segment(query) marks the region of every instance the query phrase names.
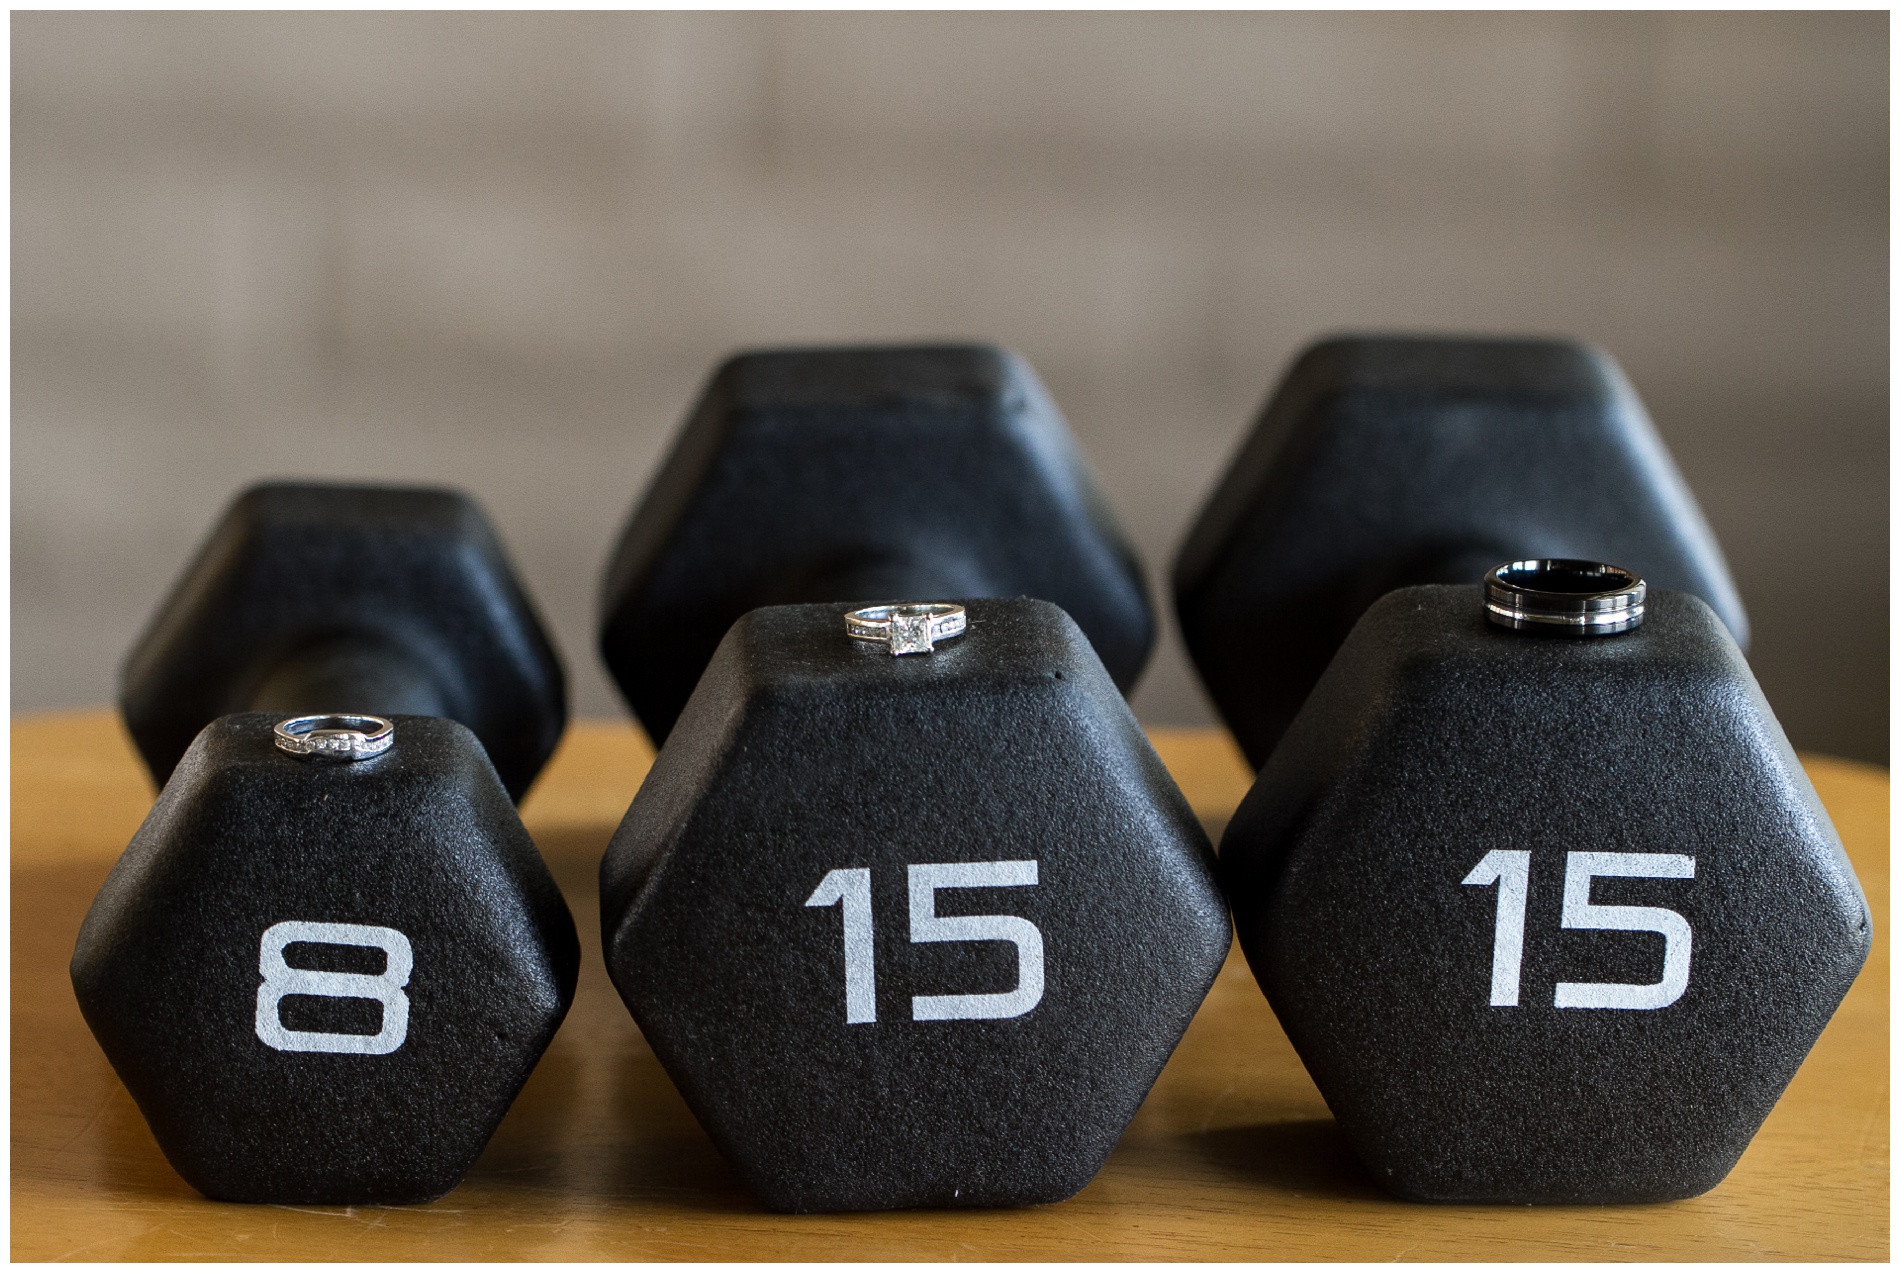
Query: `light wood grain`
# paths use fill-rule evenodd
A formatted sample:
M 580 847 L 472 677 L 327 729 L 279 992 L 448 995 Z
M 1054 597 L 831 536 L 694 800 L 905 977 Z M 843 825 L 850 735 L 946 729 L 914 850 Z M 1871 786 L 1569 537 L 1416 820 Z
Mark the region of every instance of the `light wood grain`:
M 567 1023 L 466 1184 L 427 1207 L 332 1209 L 206 1203 L 171 1171 L 79 1018 L 65 970 L 80 917 L 149 803 L 152 790 L 112 717 L 95 713 L 20 719 L 13 724 L 12 1017 L 12 1253 L 16 1259 L 296 1258 L 639 1259 L 1038 1259 L 1887 1258 L 1888 1246 L 1887 773 L 1813 756 L 1805 761 L 1847 844 L 1875 912 L 1877 948 L 1855 988 L 1734 1174 L 1707 1196 L 1675 1204 L 1627 1208 L 1428 1207 L 1386 1197 L 1361 1172 L 1240 959 L 1233 959 L 1101 1177 L 1069 1202 L 1023 1210 L 786 1217 L 760 1211 L 710 1146 L 614 995 L 599 961 L 594 871 L 605 840 L 644 774 L 652 752 L 628 726 L 577 724 L 523 811 L 573 906 L 586 949 L 579 993 Z M 1230 741 L 1209 731 L 1156 732 L 1156 744 L 1205 820 L 1222 823 L 1251 778 Z

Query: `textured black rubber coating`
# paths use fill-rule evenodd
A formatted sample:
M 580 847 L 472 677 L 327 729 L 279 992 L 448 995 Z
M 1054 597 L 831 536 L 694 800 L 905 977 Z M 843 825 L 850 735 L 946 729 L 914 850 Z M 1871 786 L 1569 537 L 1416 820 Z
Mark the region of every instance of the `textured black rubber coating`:
M 1485 622 L 1476 585 L 1400 589 L 1375 603 L 1353 630 L 1224 833 L 1220 865 L 1242 945 L 1274 1009 L 1359 1155 L 1384 1186 L 1407 1198 L 1445 1202 L 1588 1203 L 1664 1201 L 1700 1194 L 1722 1181 L 1782 1092 L 1861 968 L 1872 934 L 1863 894 L 1830 823 L 1729 634 L 1709 606 L 1689 595 L 1652 589 L 1644 626 L 1626 635 L 1578 640 L 1508 632 Z M 1583 901 L 1675 910 L 1690 926 L 1687 990 L 1658 1008 L 1555 1007 L 1557 982 L 1656 984 L 1667 966 L 1663 933 L 1565 928 L 1565 882 L 1573 851 L 1692 857 L 1694 878 L 1596 878 Z M 1492 1006 L 1493 957 L 1502 886 L 1461 883 L 1494 849 L 1530 853 L 1518 1006 Z
M 72 962 L 73 985 L 84 1017 L 179 1175 L 214 1200 L 358 1206 L 426 1201 L 452 1189 L 476 1158 L 545 1048 L 572 1000 L 580 957 L 572 918 L 480 745 L 465 727 L 442 719 L 398 717 L 393 750 L 375 759 L 343 764 L 296 759 L 273 746 L 270 714 L 237 714 L 212 722 L 189 749 L 85 917 Z M 412 948 L 406 1038 L 382 1055 L 280 1050 L 265 1043 L 258 1026 L 263 934 L 285 920 L 396 929 Z M 295 1031 L 376 1035 L 390 1010 L 371 998 L 289 995 L 275 1007 L 282 1026 Z M 373 947 L 304 942 L 282 951 L 289 967 L 375 975 L 387 973 L 389 956 Z
M 163 785 L 194 736 L 214 718 L 234 711 L 447 715 L 475 731 L 512 796 L 519 800 L 556 746 L 566 720 L 565 678 L 558 659 L 484 515 L 468 497 L 447 489 L 269 482 L 248 488 L 230 506 L 126 660 L 121 679 L 121 708 L 129 730 L 156 781 Z
M 1136 556 L 1107 507 L 1057 408 L 1026 361 L 994 347 L 950 345 L 783 350 L 736 355 L 717 370 L 623 534 L 607 573 L 602 600 L 601 654 L 633 710 L 656 743 L 663 742 L 717 645 L 740 615 L 758 606 L 833 601 L 930 601 L 956 597 L 1034 596 L 1054 602 L 1071 613 L 1122 690 L 1133 688 L 1153 645 L 1155 621 Z
M 1267 757 L 1352 625 L 1373 601 L 1397 586 L 1477 582 L 1493 565 L 1524 558 L 1578 558 L 1631 568 L 1655 587 L 1693 592 L 1713 606 L 1744 646 L 1747 622 L 1717 544 L 1633 390 L 1607 353 L 1571 341 L 1353 337 L 1320 341 L 1299 358 L 1272 397 L 1178 554 L 1172 582 L 1185 643 L 1218 710 L 1257 769 Z
M 602 923 L 608 970 L 650 1044 L 717 1145 L 768 1207 L 789 1211 L 1029 1204 L 1067 1198 L 1097 1174 L 1220 970 L 1231 935 L 1205 835 L 1081 632 L 1055 605 L 1029 600 L 969 601 L 970 631 L 927 655 L 897 656 L 844 635 L 841 604 L 773 607 L 746 614 L 724 640 L 602 860 Z M 1011 915 L 1033 922 L 1044 944 L 1045 994 L 1026 1014 L 1002 1019 L 913 1020 L 912 996 L 1010 992 L 1021 984 L 1022 958 L 1009 940 L 913 944 L 907 887 L 913 864 L 1034 861 L 1035 885 L 939 889 L 937 915 Z M 869 869 L 877 1019 L 847 1024 L 842 905 L 806 906 L 819 882 L 835 869 Z

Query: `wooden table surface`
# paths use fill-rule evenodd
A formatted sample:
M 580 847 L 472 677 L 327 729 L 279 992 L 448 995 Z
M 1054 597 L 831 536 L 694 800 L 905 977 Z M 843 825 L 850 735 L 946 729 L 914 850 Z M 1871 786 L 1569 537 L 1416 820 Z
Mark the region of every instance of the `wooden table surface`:
M 1709 1195 L 1675 1204 L 1620 1208 L 1423 1206 L 1383 1195 L 1361 1171 L 1239 957 L 1234 956 L 1120 1146 L 1096 1181 L 1069 1202 L 1017 1210 L 782 1216 L 760 1210 L 703 1135 L 613 992 L 599 957 L 594 871 L 606 840 L 642 777 L 650 754 L 629 726 L 585 722 L 573 728 L 523 813 L 574 910 L 585 950 L 577 1000 L 556 1040 L 464 1185 L 433 1205 L 399 1208 L 303 1208 L 207 1203 L 173 1173 L 79 1017 L 66 970 L 83 911 L 150 804 L 152 790 L 114 718 L 103 712 L 16 719 L 12 733 L 12 1253 L 15 1259 L 1051 1259 L 1888 1258 L 1887 771 L 1814 756 L 1805 760 L 1853 858 L 1875 914 L 1876 948 L 1857 984 L 1735 1172 Z M 1217 832 L 1251 779 L 1228 739 L 1211 731 L 1156 731 L 1155 742 L 1197 809 Z

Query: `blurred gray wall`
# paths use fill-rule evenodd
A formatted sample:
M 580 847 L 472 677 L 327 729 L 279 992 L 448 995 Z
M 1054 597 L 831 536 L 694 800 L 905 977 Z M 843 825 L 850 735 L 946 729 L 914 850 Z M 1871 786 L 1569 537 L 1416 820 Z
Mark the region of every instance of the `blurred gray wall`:
M 228 496 L 260 475 L 342 476 L 458 483 L 486 503 L 556 630 L 583 714 L 620 711 L 592 650 L 595 590 L 609 542 L 710 367 L 745 344 L 978 336 L 1017 347 L 1041 370 L 1094 461 L 1156 580 L 1255 410 L 1296 349 L 1320 332 L 1354 328 L 1577 334 L 1611 349 L 1639 387 L 1727 550 L 1756 627 L 1753 666 L 1797 745 L 1884 761 L 1887 735 L 1888 17 L 1881 13 L 1784 14 L 89 14 L 13 16 L 13 704 L 20 709 L 108 702 L 120 657 Z M 1209 713 L 1171 631 L 1134 703 L 1149 723 L 1205 722 Z

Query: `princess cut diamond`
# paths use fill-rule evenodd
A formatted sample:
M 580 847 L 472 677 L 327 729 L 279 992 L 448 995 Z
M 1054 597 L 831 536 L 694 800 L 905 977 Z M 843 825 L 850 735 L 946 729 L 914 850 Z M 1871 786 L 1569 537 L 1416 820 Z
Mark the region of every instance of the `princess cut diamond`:
M 891 654 L 896 655 L 933 652 L 934 645 L 930 630 L 931 616 L 927 614 L 910 615 L 899 612 L 891 615 L 888 621 L 887 638 Z

